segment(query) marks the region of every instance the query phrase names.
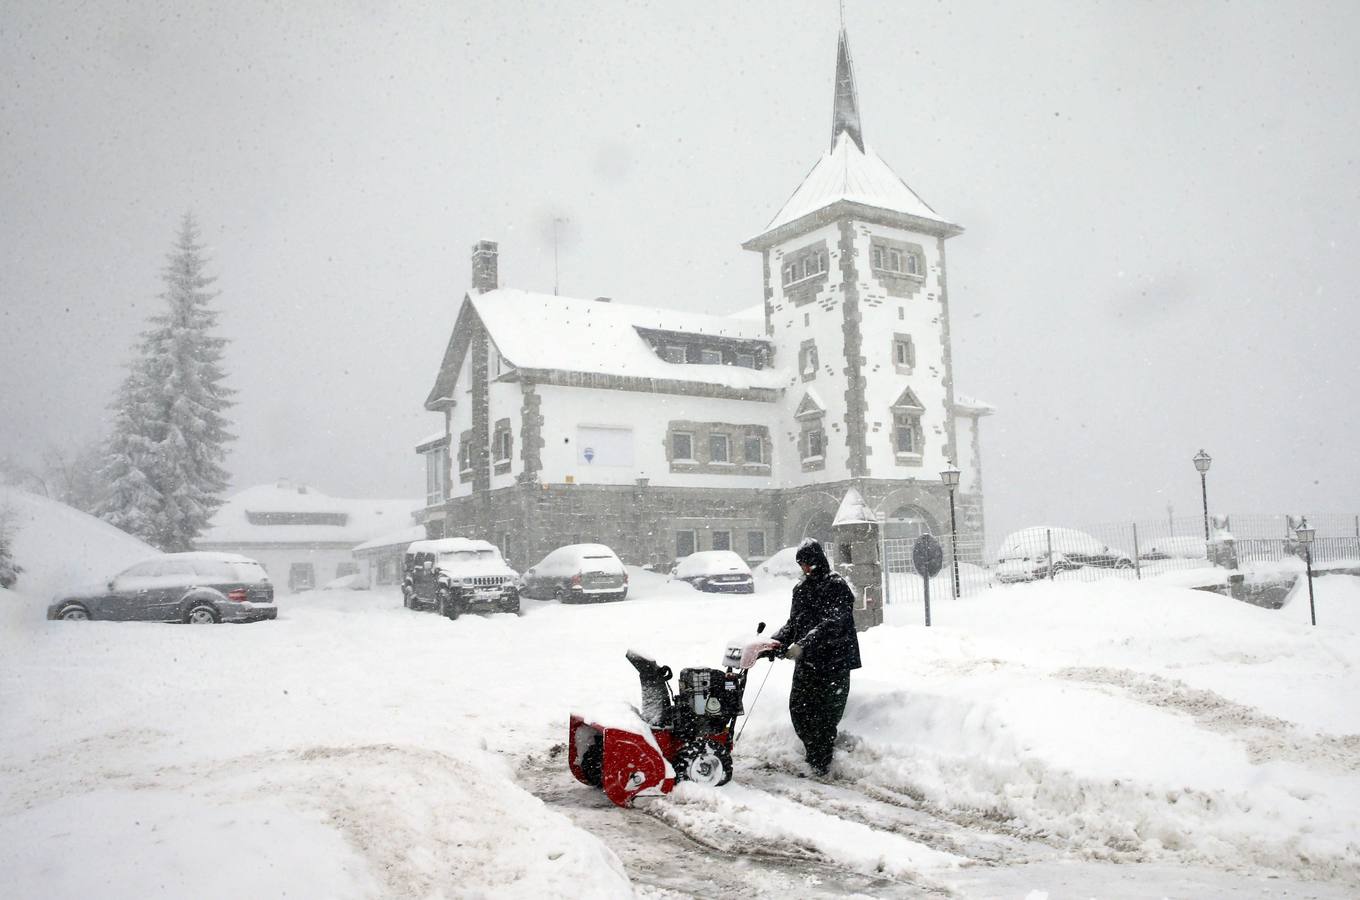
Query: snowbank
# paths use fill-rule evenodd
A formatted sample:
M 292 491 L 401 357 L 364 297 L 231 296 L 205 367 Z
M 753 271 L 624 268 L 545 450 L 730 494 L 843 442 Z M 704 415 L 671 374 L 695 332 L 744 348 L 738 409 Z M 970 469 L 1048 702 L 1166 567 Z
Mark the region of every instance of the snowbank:
M 15 586 L 16 590 L 41 599 L 43 610 L 54 592 L 83 583 L 101 582 L 130 565 L 158 553 L 156 549 L 101 520 L 54 500 L 12 488 L 0 487 L 0 508 L 12 512 L 11 525 L 14 529 L 13 558 L 23 569 Z

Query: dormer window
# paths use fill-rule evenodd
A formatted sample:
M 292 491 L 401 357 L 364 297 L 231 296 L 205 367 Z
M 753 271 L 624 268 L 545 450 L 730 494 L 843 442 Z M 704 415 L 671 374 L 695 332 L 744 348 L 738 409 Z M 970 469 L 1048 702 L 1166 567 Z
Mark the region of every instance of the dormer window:
M 685 347 L 681 345 L 665 345 L 662 352 L 663 357 L 667 362 L 681 364 L 686 363 L 686 354 Z
M 828 256 L 824 243 L 818 243 L 787 254 L 782 269 L 782 284 L 787 287 L 822 276 L 827 272 Z
M 711 364 L 720 365 L 722 362 L 722 355 L 721 351 L 706 348 L 700 350 L 700 364 Z

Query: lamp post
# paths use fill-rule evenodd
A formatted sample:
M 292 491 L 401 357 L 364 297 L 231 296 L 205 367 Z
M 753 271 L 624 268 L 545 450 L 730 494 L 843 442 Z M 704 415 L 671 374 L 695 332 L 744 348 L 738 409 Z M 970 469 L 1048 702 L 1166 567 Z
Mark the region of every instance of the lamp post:
M 1207 510 L 1207 490 L 1206 475 L 1210 467 L 1212 460 L 1211 456 L 1202 449 L 1191 459 L 1201 477 L 1205 541 L 1209 541 L 1209 522 Z
M 954 598 L 958 598 L 960 590 L 957 554 L 957 534 L 955 504 L 955 491 L 960 481 L 961 472 L 950 463 L 949 467 L 941 472 L 942 481 L 949 491 L 951 526 L 951 552 L 953 587 Z
M 1315 528 L 1309 525 L 1305 516 L 1296 530 L 1296 535 L 1299 542 L 1304 547 L 1308 582 L 1311 621 L 1313 626 L 1316 626 L 1316 620 L 1313 587 L 1313 579 L 1311 567 L 1311 547 L 1315 534 Z

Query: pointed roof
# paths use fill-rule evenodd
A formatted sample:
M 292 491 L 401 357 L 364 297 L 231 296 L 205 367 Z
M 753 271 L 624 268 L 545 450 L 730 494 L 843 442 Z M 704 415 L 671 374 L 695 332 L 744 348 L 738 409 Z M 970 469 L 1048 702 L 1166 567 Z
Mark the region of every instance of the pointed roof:
M 847 491 L 838 509 L 833 522 L 833 527 L 837 525 L 868 523 L 874 521 L 874 516 L 860 493 L 853 485 Z
M 839 35 L 831 146 L 761 233 L 743 244 L 745 249 L 762 250 L 788 238 L 844 216 L 852 216 L 920 230 L 946 238 L 961 233 L 963 229 L 940 216 L 864 142 L 847 36 L 843 28 Z
M 862 153 L 865 149 L 847 35 L 843 26 L 839 34 L 833 107 L 832 148 L 834 150 L 837 139 L 842 132 L 848 134 Z

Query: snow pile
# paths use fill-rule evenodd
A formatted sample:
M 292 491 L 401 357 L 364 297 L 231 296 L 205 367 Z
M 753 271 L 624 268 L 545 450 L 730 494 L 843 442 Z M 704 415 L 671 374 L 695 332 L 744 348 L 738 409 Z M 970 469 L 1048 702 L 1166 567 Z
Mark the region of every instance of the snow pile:
M 375 896 L 626 896 L 632 888 L 749 895 L 751 884 L 789 884 L 805 875 L 869 894 L 905 886 L 964 896 L 1164 896 L 1193 883 L 1193 896 L 1262 896 L 1272 891 L 1354 897 L 1360 875 L 1360 579 L 1336 574 L 1315 581 L 1319 627 L 1309 627 L 1305 585 L 1279 611 L 1157 581 L 1045 582 L 1002 588 L 962 601 L 936 600 L 929 630 L 916 603 L 889 606 L 885 624 L 861 635 L 864 669 L 857 670 L 830 779 L 808 779 L 787 712 L 792 665 L 761 660 L 751 672 L 733 783 L 718 789 L 689 784 L 627 812 L 570 777 L 565 757 L 568 712 L 639 700 L 638 676 L 623 655 L 633 645 L 672 669 L 718 664 L 725 636 L 778 626 L 788 613 L 790 580 L 758 579 L 755 595 L 707 595 L 662 575 L 631 568 L 628 601 L 584 606 L 524 601 L 524 616 L 441 618 L 404 609 L 392 590 L 281 595 L 277 622 L 211 628 L 115 622 L 0 624 L 0 687 L 6 725 L 0 743 L 0 866 L 17 896 Z M 245 864 L 225 870 L 203 844 L 232 848 Z
M 155 548 L 98 519 L 59 502 L 17 489 L 0 487 L 0 508 L 10 512 L 10 526 L 14 533 L 12 550 L 15 561 L 23 568 L 14 589 L 46 603 L 55 592 L 85 583 L 101 582 L 134 563 L 159 553 Z

